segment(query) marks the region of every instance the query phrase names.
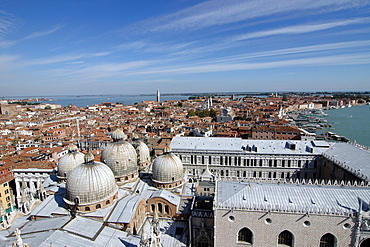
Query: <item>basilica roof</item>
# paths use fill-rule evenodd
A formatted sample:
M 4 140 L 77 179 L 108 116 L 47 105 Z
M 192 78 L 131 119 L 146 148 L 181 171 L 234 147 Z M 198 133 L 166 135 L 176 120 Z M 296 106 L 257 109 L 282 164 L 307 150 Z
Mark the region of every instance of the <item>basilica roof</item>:
M 174 154 L 170 153 L 166 153 L 166 154 L 160 156 L 155 159 L 152 166 L 152 170 L 153 180 L 160 182 L 167 183 L 179 181 L 183 180 L 184 175 L 183 172 L 183 166 L 182 162 L 179 157 L 178 157 Z
M 141 163 L 150 162 L 151 158 L 150 157 L 150 151 L 147 145 L 142 141 L 136 141 L 138 142 L 134 142 L 133 144 L 136 150 L 138 157 L 138 163 Z
M 126 135 L 122 131 L 118 129 L 112 133 L 113 142 L 108 144 L 102 152 L 101 161 L 105 163 L 106 165 L 110 167 L 116 177 L 120 177 L 130 175 L 138 170 L 137 161 L 137 154 L 135 148 L 129 143 L 124 140 Z
M 79 197 L 79 205 L 87 204 L 91 204 L 97 202 L 102 201 L 109 198 L 114 195 L 117 191 L 117 187 L 113 173 L 108 166 L 100 162 L 94 161 L 94 156 L 90 152 L 85 155 L 85 162 L 73 169 L 69 175 L 66 185 L 66 200 L 73 203 L 76 197 Z
M 107 218 L 107 222 L 120 223 L 129 223 L 134 215 L 135 211 L 138 207 L 139 203 L 145 197 L 138 195 L 128 195 L 117 202 L 116 207 L 120 210 L 113 210 L 108 219 Z
M 64 178 L 68 177 L 69 174 L 75 167 L 84 162 L 84 154 L 78 152 L 78 149 L 76 145 L 70 144 L 68 147 L 68 153 L 62 157 L 61 158 L 58 163 L 58 176 Z

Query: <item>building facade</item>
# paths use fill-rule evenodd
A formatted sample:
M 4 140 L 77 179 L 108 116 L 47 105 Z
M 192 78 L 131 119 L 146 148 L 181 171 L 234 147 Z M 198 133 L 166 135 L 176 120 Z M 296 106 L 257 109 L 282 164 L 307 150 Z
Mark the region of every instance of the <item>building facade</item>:
M 369 241 L 369 208 L 366 202 L 370 201 L 370 190 L 369 186 L 361 187 L 323 186 L 295 184 L 265 184 L 218 181 L 216 185 L 216 195 L 214 205 L 214 231 L 215 246 L 298 246 L 302 247 L 319 246 L 359 246 L 364 247 Z
M 171 144 L 171 148 L 173 153 L 179 156 L 183 163 L 184 168 L 190 182 L 197 181 L 208 165 L 210 171 L 220 180 L 225 180 L 246 181 L 252 179 L 265 180 L 265 182 L 276 180 L 303 179 L 307 180 L 328 179 L 350 181 L 369 181 L 370 175 L 366 166 L 370 157 L 370 152 L 348 143 L 329 143 L 325 141 L 307 140 L 249 140 L 239 138 L 173 137 Z

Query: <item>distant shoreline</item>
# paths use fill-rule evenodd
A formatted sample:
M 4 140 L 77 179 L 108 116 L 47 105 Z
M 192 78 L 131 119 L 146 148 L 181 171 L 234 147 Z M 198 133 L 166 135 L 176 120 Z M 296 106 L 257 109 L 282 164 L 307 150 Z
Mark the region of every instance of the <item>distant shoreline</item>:
M 348 91 L 330 92 L 305 92 L 283 91 L 281 92 L 271 91 L 269 92 L 195 92 L 173 93 L 165 93 L 161 92 L 161 96 L 230 96 L 232 95 L 237 96 L 246 95 L 244 96 L 262 95 L 266 96 L 278 94 L 279 96 L 290 95 L 294 94 L 302 96 L 306 95 L 312 95 L 310 96 L 316 95 L 329 96 L 335 94 L 351 94 L 366 95 L 370 95 L 370 91 L 364 91 L 352 92 Z M 32 96 L 28 95 L 18 96 L 1 96 L 5 99 L 22 98 L 51 98 L 58 97 L 56 98 L 63 97 L 86 97 L 117 96 L 131 97 L 144 96 L 156 96 L 156 93 L 152 93 L 148 94 L 98 94 L 76 95 L 40 95 Z

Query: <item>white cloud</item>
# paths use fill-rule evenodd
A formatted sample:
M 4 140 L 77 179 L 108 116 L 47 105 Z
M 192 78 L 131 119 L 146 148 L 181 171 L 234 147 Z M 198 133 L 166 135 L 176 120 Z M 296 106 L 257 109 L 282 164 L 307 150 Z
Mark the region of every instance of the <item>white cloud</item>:
M 331 12 L 345 9 L 356 8 L 370 4 L 369 2 L 361 0 L 324 0 L 320 1 L 304 0 L 286 0 L 282 1 L 270 0 L 254 0 L 250 1 L 238 0 L 210 0 L 177 12 L 159 17 L 146 20 L 136 24 L 131 28 L 137 31 L 151 32 L 162 31 L 192 31 L 204 28 L 240 22 L 266 16 L 279 15 L 290 13 L 295 14 L 300 13 L 305 15 L 315 13 L 315 11 L 326 12 Z M 140 25 L 140 29 L 136 28 Z
M 133 72 L 132 74 L 192 74 L 199 73 L 220 72 L 233 71 L 248 70 L 265 69 L 286 67 L 309 66 L 339 65 L 347 65 L 370 64 L 370 53 L 362 53 L 358 54 L 342 55 L 327 56 L 307 58 L 293 59 L 283 60 L 271 62 L 251 63 L 247 62 L 233 63 L 221 63 L 207 64 L 194 66 L 190 65 L 190 66 L 175 67 L 159 68 L 137 72 Z
M 68 64 L 83 64 L 86 62 L 82 61 L 76 61 L 67 63 Z
M 136 70 L 147 66 L 160 63 L 157 61 L 131 61 L 133 62 L 111 63 L 105 63 L 94 65 L 87 64 L 82 67 L 66 68 L 62 68 L 51 70 L 44 71 L 44 73 L 53 74 L 53 76 L 60 77 L 79 78 L 88 79 L 109 78 L 120 76 L 118 77 L 124 77 L 127 72 L 131 71 Z
M 299 34 L 320 31 L 341 26 L 345 26 L 354 24 L 365 23 L 370 23 L 370 18 L 356 18 L 358 19 L 353 19 L 333 22 L 317 24 L 305 25 L 297 25 L 281 28 L 271 30 L 254 32 L 242 35 L 239 35 L 233 38 L 232 37 L 232 41 L 238 41 L 245 40 L 253 38 L 257 38 L 275 35 L 290 34 Z
M 38 38 L 41 37 L 46 36 L 55 32 L 59 30 L 64 26 L 61 25 L 59 25 L 47 31 L 40 31 L 32 33 L 23 38 L 16 40 L 6 40 L 0 41 L 0 48 L 7 48 L 11 46 L 15 45 L 20 42 L 30 39 Z M 1 28 L 2 24 L 1 21 L 1 17 L 0 20 L 0 38 L 1 36 Z
M 17 43 L 17 41 L 6 40 L 4 41 L 0 41 L 0 48 L 7 48 Z
M 17 28 L 20 22 L 20 20 L 14 16 L 4 11 L 1 11 L 0 9 L 0 38 L 3 38 L 13 31 L 16 27 Z
M 4 73 L 12 73 L 17 70 L 22 66 L 18 64 L 18 63 L 21 57 L 17 55 L 0 55 L 0 67 L 1 77 L 3 77 Z M 1 78 L 0 81 L 1 83 Z
M 34 65 L 51 64 L 63 62 L 70 62 L 84 58 L 97 57 L 107 56 L 108 55 L 112 53 L 110 52 L 98 52 L 100 53 L 84 54 L 79 54 L 61 55 L 37 59 L 25 61 L 24 64 L 24 65 L 29 66 Z
M 55 32 L 59 30 L 64 27 L 63 25 L 59 25 L 49 30 L 44 31 L 40 31 L 32 33 L 27 36 L 23 38 L 23 40 L 36 38 L 44 36 L 46 36 Z
M 142 40 L 137 40 L 139 41 L 130 42 L 122 44 L 116 47 L 116 49 L 121 50 L 125 50 L 141 52 L 156 53 L 167 53 L 165 54 L 176 52 L 180 52 L 187 48 L 192 46 L 193 45 L 197 43 L 195 42 L 182 42 L 178 43 L 164 42 L 155 43 L 153 42 Z
M 13 62 L 19 59 L 20 57 L 21 56 L 13 55 L 0 55 L 0 64 L 4 64 L 3 65 L 8 63 Z
M 362 41 L 356 41 L 342 42 L 316 45 L 306 46 L 291 48 L 275 50 L 263 52 L 245 54 L 241 55 L 228 57 L 219 59 L 212 60 L 215 62 L 221 62 L 232 61 L 243 60 L 252 58 L 267 57 L 292 54 L 305 53 L 334 50 L 341 49 L 346 49 L 358 47 L 365 47 L 370 46 L 370 40 L 366 40 Z

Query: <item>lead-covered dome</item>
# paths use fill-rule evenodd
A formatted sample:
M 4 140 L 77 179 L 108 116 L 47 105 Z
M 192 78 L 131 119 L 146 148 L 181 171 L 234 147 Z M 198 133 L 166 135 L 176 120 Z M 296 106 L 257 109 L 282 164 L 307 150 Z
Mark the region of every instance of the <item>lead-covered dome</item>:
M 61 158 L 58 163 L 58 178 L 63 180 L 68 178 L 70 172 L 77 166 L 83 163 L 84 161 L 84 156 L 85 155 L 78 151 L 77 145 L 71 144 L 68 146 L 68 153 L 62 157 Z
M 102 153 L 101 160 L 103 162 L 110 167 L 113 172 L 116 179 L 119 180 L 129 180 L 138 176 L 137 155 L 134 147 L 129 143 L 125 141 L 126 136 L 121 129 L 116 129 L 112 134 L 113 142 L 108 144 L 104 149 Z
M 113 173 L 109 167 L 100 162 L 94 161 L 94 156 L 89 151 L 84 157 L 85 161 L 70 172 L 66 185 L 66 193 L 65 202 L 69 205 L 80 207 L 79 211 L 89 211 L 110 204 L 116 197 L 118 189 L 117 185 L 116 185 Z M 80 208 L 87 205 L 96 205 L 96 208 Z
M 150 164 L 151 159 L 150 155 L 150 151 L 147 145 L 142 141 L 135 141 L 133 144 L 133 145 L 135 148 L 137 153 L 138 163 L 141 166 L 145 166 L 149 164 Z
M 182 162 L 179 157 L 171 153 L 167 153 L 160 156 L 155 159 L 152 166 L 152 172 L 153 184 L 158 187 L 171 188 L 182 184 L 184 175 L 183 172 L 183 166 Z

